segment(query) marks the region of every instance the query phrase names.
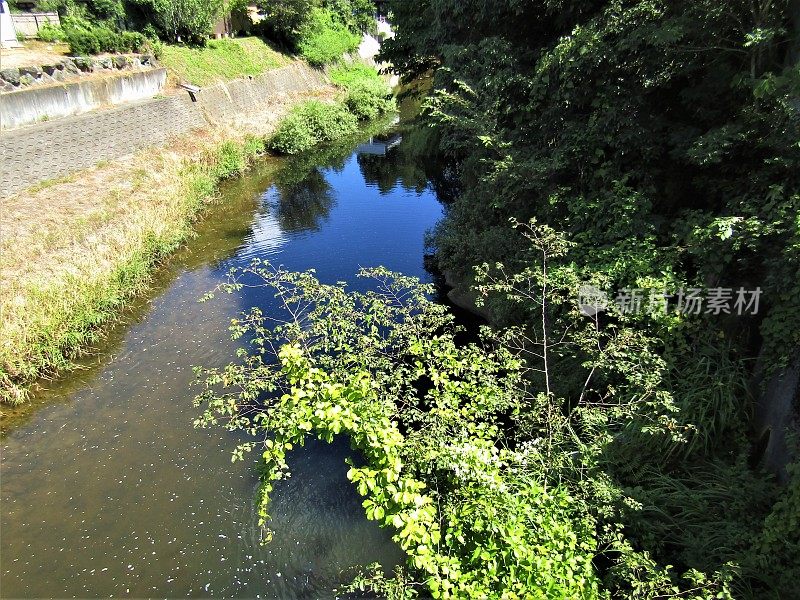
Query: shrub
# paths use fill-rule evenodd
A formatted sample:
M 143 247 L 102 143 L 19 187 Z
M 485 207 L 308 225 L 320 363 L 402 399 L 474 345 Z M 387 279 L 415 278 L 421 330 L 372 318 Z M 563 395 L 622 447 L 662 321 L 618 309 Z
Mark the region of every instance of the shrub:
M 120 33 L 117 39 L 117 52 L 134 52 L 139 50 L 145 46 L 147 42 L 146 37 L 141 33 L 129 31 Z
M 215 174 L 218 179 L 226 179 L 244 172 L 247 166 L 247 161 L 243 147 L 232 141 L 229 141 L 222 144 L 217 151 Z
M 147 23 L 143 28 L 142 26 L 141 32 L 146 38 L 152 42 L 158 41 L 160 39 L 159 36 L 158 31 L 155 26 L 151 23 Z
M 329 10 L 316 8 L 312 11 L 308 21 L 304 26 L 298 46 L 301 55 L 312 65 L 321 66 L 333 63 L 340 59 L 344 54 L 351 52 L 358 47 L 361 37 L 353 33 Z
M 37 36 L 41 41 L 49 43 L 59 42 L 65 40 L 65 32 L 60 26 L 56 26 L 46 22 L 39 30 Z
M 356 64 L 337 67 L 331 71 L 331 80 L 348 92 L 344 104 L 358 119 L 363 120 L 371 119 L 396 108 L 395 102 L 391 95 L 389 87 L 373 68 L 367 65 L 356 63 Z
M 69 44 L 71 54 L 83 56 L 97 54 L 104 52 L 131 52 L 141 50 L 146 44 L 147 40 L 143 34 L 129 31 L 120 32 L 105 23 L 95 24 L 77 17 L 66 17 L 63 21 L 64 40 Z
M 152 17 L 154 23 L 168 41 L 182 41 L 195 44 L 204 42 L 212 30 L 215 21 L 222 11 L 223 5 L 223 0 L 136 0 Z
M 207 408 L 196 425 L 226 424 L 229 429 L 246 429 L 252 436 L 234 452 L 234 461 L 257 447 L 263 458 L 259 502 L 259 525 L 267 527 L 273 482 L 291 475 L 287 454 L 311 437 L 330 442 L 338 435 L 348 437 L 352 448 L 362 457 L 359 465 L 351 461 L 347 476 L 363 499 L 366 517 L 389 529 L 408 559 L 412 574 L 429 589 L 393 598 L 594 600 L 601 597 L 593 561 L 597 549 L 596 522 L 563 483 L 547 481 L 537 469 L 546 452 L 543 444 L 510 445 L 500 415 L 514 414 L 529 404 L 521 374 L 521 360 L 484 337 L 479 344 L 458 345 L 452 315 L 429 298 L 434 288 L 382 268 L 360 270 L 358 274 L 370 292 L 348 292 L 344 283 L 324 285 L 311 273 L 291 273 L 267 263 L 253 263 L 252 267 L 236 272 L 222 290 L 233 293 L 243 289 L 240 281 L 253 276 L 268 294 L 284 301 L 269 318 L 287 317 L 276 326 L 256 308 L 231 326 L 234 339 L 253 340 L 239 363 L 202 372 L 206 390 L 195 402 Z M 265 402 L 257 407 L 252 399 L 257 396 Z
M 357 118 L 342 105 L 338 104 L 328 104 L 317 101 L 310 101 L 292 110 L 289 114 L 281 123 L 270 141 L 269 147 L 275 151 L 286 154 L 295 154 L 322 142 L 331 141 L 353 133 L 357 130 Z
M 360 120 L 365 120 L 374 118 L 381 114 L 393 110 L 396 106 L 387 85 L 380 81 L 360 81 L 351 87 L 346 98 L 345 103 L 349 110 Z

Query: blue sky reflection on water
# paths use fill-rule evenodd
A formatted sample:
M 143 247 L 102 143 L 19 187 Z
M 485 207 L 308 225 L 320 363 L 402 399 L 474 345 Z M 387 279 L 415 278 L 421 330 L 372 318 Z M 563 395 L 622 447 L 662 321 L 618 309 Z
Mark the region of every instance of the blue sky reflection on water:
M 233 359 L 234 345 L 228 338 L 227 322 L 243 309 L 272 302 L 253 289 L 241 297 L 222 295 L 203 305 L 196 300 L 222 281 L 230 268 L 245 266 L 254 258 L 267 259 L 293 270 L 315 269 L 322 282 L 349 281 L 357 288 L 365 286 L 353 277 L 360 266 L 382 266 L 426 279 L 423 263 L 423 235 L 442 217 L 442 207 L 429 187 L 392 185 L 394 174 L 383 172 L 381 182 L 365 180 L 357 154 L 348 152 L 315 165 L 313 156 L 287 163 L 274 160 L 226 188 L 223 199 L 200 223 L 198 236 L 172 259 L 158 279 L 154 293 L 131 311 L 126 324 L 112 331 L 100 357 L 84 370 L 63 378 L 37 399 L 37 410 L 2 441 L 2 597 L 203 597 L 330 598 L 333 587 L 352 578 L 354 566 L 379 561 L 390 567 L 402 558 L 386 532 L 364 518 L 358 496 L 346 480 L 344 458 L 350 452 L 344 439 L 329 445 L 313 441 L 292 456 L 293 477 L 276 488 L 272 503 L 274 541 L 261 546 L 252 502 L 258 479 L 252 462 L 230 464 L 230 453 L 239 438 L 221 430 L 193 430 L 193 365 L 222 365 Z M 380 168 L 381 156 L 369 155 L 371 173 Z

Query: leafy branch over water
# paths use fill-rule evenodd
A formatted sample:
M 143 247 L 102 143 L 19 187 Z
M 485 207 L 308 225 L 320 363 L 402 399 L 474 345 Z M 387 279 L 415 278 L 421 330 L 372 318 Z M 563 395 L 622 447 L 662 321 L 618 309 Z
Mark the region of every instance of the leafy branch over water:
M 432 287 L 382 268 L 361 270 L 372 291 L 349 291 L 344 284 L 322 285 L 311 272 L 293 273 L 261 261 L 234 273 L 220 291 L 238 294 L 251 287 L 267 288 L 278 301 L 280 309 L 267 313 L 255 307 L 231 324 L 232 337 L 243 341 L 239 362 L 221 368 L 197 370 L 205 389 L 196 399 L 205 410 L 195 424 L 247 431 L 254 439 L 237 448 L 235 459 L 257 448 L 262 453 L 261 524 L 269 525 L 269 496 L 276 482 L 288 476 L 287 453 L 311 436 L 330 442 L 337 435 L 346 435 L 365 463 L 352 463 L 348 476 L 362 496 L 366 516 L 393 530 L 395 540 L 408 555 L 408 571 L 400 576 L 403 597 L 413 597 L 422 582 L 436 598 L 595 598 L 633 586 L 632 597 L 668 596 L 689 589 L 695 597 L 729 597 L 734 576 L 758 563 L 742 561 L 737 549 L 713 548 L 721 559 L 714 573 L 659 566 L 638 544 L 642 536 L 657 535 L 663 522 L 652 511 L 648 494 L 660 487 L 665 497 L 695 503 L 691 510 L 708 512 L 707 502 L 726 501 L 730 490 L 722 484 L 702 490 L 674 487 L 674 481 L 660 474 L 689 443 L 720 422 L 684 412 L 666 387 L 671 372 L 646 336 L 613 310 L 606 320 L 582 318 L 573 300 L 577 278 L 569 256 L 571 245 L 552 229 L 534 222 L 521 227 L 536 259 L 522 273 L 509 275 L 502 264 L 477 269 L 478 290 L 488 298 L 499 296 L 539 315 L 538 328 L 483 329 L 478 341 L 465 344 L 456 340 L 459 329 L 446 308 L 431 301 Z M 773 491 L 731 469 L 742 489 L 759 490 L 767 506 Z M 650 488 L 647 492 L 628 487 L 631 467 Z M 378 577 L 359 581 L 379 590 L 394 585 Z M 565 357 L 570 357 L 572 375 L 565 376 Z M 670 534 L 677 540 L 687 533 L 679 529 Z M 566 379 L 583 382 L 581 386 L 564 385 Z

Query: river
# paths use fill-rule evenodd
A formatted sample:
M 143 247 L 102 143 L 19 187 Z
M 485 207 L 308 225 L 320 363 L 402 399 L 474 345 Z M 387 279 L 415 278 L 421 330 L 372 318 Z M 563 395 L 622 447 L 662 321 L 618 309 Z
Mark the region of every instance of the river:
M 258 477 L 252 461 L 230 463 L 231 452 L 240 438 L 221 429 L 193 429 L 193 366 L 219 366 L 234 360 L 235 344 L 228 339 L 228 321 L 254 303 L 268 307 L 270 299 L 221 295 L 206 304 L 197 299 L 223 281 L 230 268 L 245 265 L 258 256 L 294 270 L 315 269 L 322 282 L 353 281 L 358 267 L 380 265 L 428 280 L 423 264 L 423 234 L 442 217 L 442 207 L 420 168 L 405 161 L 399 132 L 390 130 L 380 139 L 361 138 L 291 159 L 267 159 L 242 178 L 224 185 L 221 198 L 198 223 L 197 235 L 158 271 L 152 292 L 129 308 L 120 324 L 111 328 L 97 354 L 72 373 L 48 385 L 7 429 L 2 444 L 2 545 L 1 549 L 2 597 L 171 597 L 325 598 L 354 575 L 356 567 L 379 561 L 388 570 L 403 558 L 387 532 L 365 519 L 359 498 L 346 479 L 347 442 L 311 443 L 291 454 L 292 478 L 277 485 L 271 506 L 273 542 L 261 545 L 253 506 Z

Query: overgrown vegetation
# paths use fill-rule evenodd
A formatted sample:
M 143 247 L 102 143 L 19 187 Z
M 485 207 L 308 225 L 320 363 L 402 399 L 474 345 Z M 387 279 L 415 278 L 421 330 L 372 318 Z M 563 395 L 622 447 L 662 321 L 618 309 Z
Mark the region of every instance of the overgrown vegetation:
M 445 221 L 430 238 L 441 268 L 474 289 L 494 320 L 478 344 L 457 344 L 451 320 L 414 281 L 380 270 L 363 273 L 376 279 L 374 293 L 349 295 L 341 286 L 322 286 L 309 274 L 294 274 L 260 264 L 235 277 L 227 292 L 258 283 L 274 291 L 287 307 L 285 323 L 254 310 L 233 322 L 232 332 L 245 343 L 241 362 L 204 373 L 202 426 L 221 422 L 256 436 L 240 452 L 258 447 L 264 458 L 261 518 L 266 526 L 269 492 L 286 473 L 286 453 L 310 435 L 328 440 L 345 433 L 367 463 L 349 470 L 369 517 L 391 528 L 410 561 L 394 581 L 374 571 L 355 583 L 394 597 L 501 598 L 792 598 L 800 575 L 800 471 L 789 463 L 781 483 L 765 465 L 751 418 L 759 382 L 797 360 L 800 304 L 800 116 L 796 108 L 800 87 L 798 25 L 787 2 L 617 2 L 398 0 L 391 3 L 397 36 L 387 41 L 383 57 L 405 78 L 433 75 L 433 92 L 426 102 L 425 117 L 438 134 L 439 149 L 459 178 Z M 709 297 L 718 289 L 734 290 L 729 309 L 675 310 L 683 289 Z M 602 312 L 579 313 L 577 295 L 588 284 L 612 298 Z M 737 290 L 761 290 L 759 311 L 738 316 L 732 302 Z M 623 291 L 638 290 L 643 310 L 624 310 L 612 299 Z
M 64 30 L 61 26 L 52 25 L 51 23 L 45 23 L 38 30 L 37 36 L 41 41 L 49 43 L 60 42 L 65 41 L 66 37 Z
M 374 27 L 373 18 L 374 6 L 371 0 L 271 0 L 260 3 L 265 16 L 263 27 L 266 35 L 295 51 L 312 64 L 320 66 L 337 62 L 342 56 L 355 50 L 359 45 L 362 33 Z
M 203 86 L 247 76 L 254 76 L 288 63 L 286 57 L 272 48 L 259 38 L 250 37 L 233 39 L 211 40 L 205 46 L 197 47 L 173 45 L 164 45 L 159 61 L 166 67 L 180 80 Z
M 145 34 L 154 33 L 162 40 L 174 43 L 181 42 L 192 44 L 203 44 L 211 33 L 215 21 L 221 16 L 242 9 L 246 5 L 240 0 L 44 0 L 38 3 L 40 9 L 54 11 L 65 17 L 87 21 L 92 25 L 119 34 L 135 30 Z M 106 31 L 97 31 L 96 37 L 105 38 L 109 35 Z M 83 36 L 88 36 L 85 30 Z M 87 29 L 85 25 L 81 29 Z
M 583 499 L 586 512 L 597 519 L 601 548 L 630 548 L 604 553 L 603 587 L 616 596 L 696 596 L 698 585 L 680 575 L 702 571 L 706 583 L 739 597 L 792 597 L 796 566 L 798 529 L 797 476 L 782 489 L 761 467 L 762 451 L 751 421 L 758 384 L 796 360 L 800 298 L 800 145 L 800 116 L 795 107 L 800 90 L 798 24 L 790 2 L 598 2 L 590 3 L 428 0 L 420 3 L 391 2 L 397 36 L 384 44 L 384 57 L 406 78 L 432 73 L 434 92 L 425 105 L 428 121 L 439 132 L 440 150 L 460 172 L 460 191 L 431 240 L 441 269 L 468 286 L 492 270 L 473 268 L 500 261 L 514 285 L 486 298 L 494 323 L 532 329 L 544 321 L 554 327 L 565 319 L 566 307 L 517 304 L 525 280 L 512 280 L 531 267 L 524 237 L 507 235 L 509 218 L 548 224 L 570 242 L 569 274 L 577 282 L 589 282 L 613 298 L 625 290 L 640 290 L 645 310 L 626 315 L 603 313 L 597 323 L 601 334 L 628 331 L 625 346 L 598 344 L 608 355 L 598 367 L 587 348 L 561 347 L 549 355 L 550 379 L 532 373 L 531 380 L 563 401 L 575 437 L 551 458 L 558 474 L 570 472 L 568 461 L 579 460 L 586 477 L 572 492 Z M 746 315 L 703 307 L 696 315 L 675 309 L 682 289 L 710 296 L 719 288 L 761 290 L 759 313 Z M 782 525 L 783 542 L 772 528 L 790 504 L 795 515 Z M 634 361 L 648 365 L 648 377 L 633 385 Z M 634 393 L 648 380 L 649 394 Z M 659 309 L 668 294 L 671 310 Z M 599 438 L 604 444 L 586 454 Z
M 222 289 L 238 292 L 245 285 L 261 284 L 285 302 L 286 321 L 271 327 L 282 315 L 264 315 L 256 309 L 233 322 L 234 339 L 246 336 L 252 347 L 243 364 L 203 373 L 208 392 L 197 399 L 208 406 L 200 425 L 223 423 L 231 429 L 244 429 L 263 438 L 258 444 L 265 460 L 260 509 L 262 525 L 267 525 L 269 496 L 274 482 L 289 476 L 286 453 L 312 435 L 329 442 L 337 435 L 347 435 L 367 464 L 351 467 L 348 476 L 363 497 L 367 517 L 395 530 L 394 540 L 407 552 L 414 572 L 425 578 L 434 598 L 489 597 L 595 598 L 598 584 L 592 565 L 595 543 L 592 521 L 583 515 L 564 486 L 549 484 L 540 472 L 543 456 L 537 447 L 513 449 L 503 432 L 502 415 L 515 415 L 533 399 L 517 392 L 522 381 L 519 360 L 508 350 L 487 351 L 477 345 L 457 346 L 452 318 L 443 307 L 427 299 L 433 290 L 417 281 L 379 269 L 362 271 L 360 276 L 373 278 L 377 292 L 348 294 L 343 286 L 323 286 L 310 274 L 296 274 L 255 263 Z M 256 442 L 240 446 L 237 456 L 256 447 Z M 216 395 L 221 384 L 231 393 Z M 530 590 L 542 590 L 538 596 L 530 596 Z
M 374 28 L 373 16 L 374 6 L 371 0 L 276 0 L 262 3 L 260 7 L 265 19 L 256 26 L 251 26 L 247 12 L 247 3 L 239 0 L 90 0 L 83 2 L 71 0 L 48 0 L 41 8 L 59 11 L 64 29 L 46 28 L 41 32 L 44 40 L 63 39 L 69 43 L 72 53 L 82 55 L 104 52 L 123 52 L 141 49 L 148 42 L 157 46 L 160 40 L 179 47 L 171 52 L 182 62 L 204 61 L 199 57 L 189 58 L 193 51 L 202 54 L 215 23 L 221 18 L 235 18 L 242 30 L 260 34 L 298 54 L 314 65 L 321 66 L 334 63 L 358 47 L 362 32 Z M 224 55 L 218 60 L 225 62 L 251 56 L 232 56 L 224 50 L 236 51 L 234 47 L 215 46 L 210 47 Z M 198 64 L 192 74 L 201 79 L 204 70 L 214 70 L 214 58 L 210 64 Z M 240 74 L 250 74 L 251 68 L 245 67 Z
M 130 31 L 119 31 L 105 23 L 94 23 L 80 17 L 65 17 L 62 21 L 63 40 L 69 45 L 70 53 L 77 56 L 84 56 L 98 54 L 106 52 L 115 53 L 136 52 L 143 51 L 147 44 L 147 38 L 141 33 Z M 44 34 L 58 33 L 50 31 Z
M 191 224 L 196 215 L 213 196 L 219 181 L 242 173 L 254 157 L 266 150 L 262 139 L 250 138 L 243 141 L 209 141 L 188 160 L 174 160 L 161 155 L 149 156 L 147 166 L 158 165 L 149 173 L 143 172 L 132 184 L 126 183 L 123 192 L 112 190 L 92 204 L 92 210 L 82 211 L 81 221 L 72 223 L 63 233 L 72 243 L 63 245 L 50 227 L 48 235 L 34 243 L 47 251 L 47 261 L 59 260 L 59 268 L 47 269 L 37 260 L 21 262 L 20 251 L 7 246 L 1 251 L 3 279 L 0 360 L 0 401 L 14 404 L 24 401 L 30 385 L 37 377 L 70 368 L 74 359 L 97 339 L 101 324 L 114 319 L 124 305 L 147 286 L 155 264 L 179 245 L 191 232 Z M 6 244 L 19 243 L 13 210 L 9 206 L 3 221 Z M 82 239 L 100 225 L 93 219 L 100 219 L 105 225 L 101 237 Z M 132 206 L 118 215 L 121 194 L 133 199 Z M 73 245 L 81 249 L 78 255 L 68 254 Z
M 337 61 L 344 55 L 351 52 L 357 48 L 361 38 L 350 30 L 338 18 L 332 11 L 320 8 L 316 8 L 311 12 L 310 17 L 303 27 L 297 46 L 300 53 L 310 64 L 317 66 L 323 66 Z
M 332 141 L 354 133 L 357 129 L 359 120 L 371 119 L 396 109 L 396 105 L 387 84 L 381 78 L 373 68 L 366 65 L 356 63 L 352 65 L 341 65 L 331 70 L 331 79 L 345 91 L 346 95 L 343 102 L 329 103 L 317 101 L 309 101 L 296 107 L 281 122 L 268 145 L 274 151 L 285 154 L 295 154 L 308 149 L 320 143 Z
M 388 84 L 377 72 L 374 67 L 361 63 L 355 62 L 351 64 L 341 64 L 331 69 L 330 74 L 331 81 L 343 89 L 347 93 L 344 102 L 348 109 L 360 120 L 373 119 L 381 114 L 396 110 L 396 103 Z
M 243 3 L 224 0 L 131 0 L 142 9 L 142 13 L 148 17 L 147 22 L 152 23 L 158 30 L 162 39 L 171 42 L 183 42 L 191 44 L 203 44 L 211 33 L 215 21 L 224 13 L 229 14 L 233 7 Z
M 341 103 L 330 103 L 312 100 L 295 107 L 281 122 L 276 132 L 272 137 L 269 143 L 270 148 L 275 151 L 286 154 L 296 154 L 323 142 L 329 142 L 353 133 L 358 129 L 358 119 L 352 114 Z

